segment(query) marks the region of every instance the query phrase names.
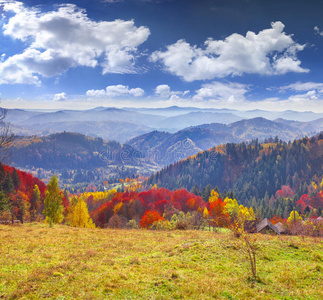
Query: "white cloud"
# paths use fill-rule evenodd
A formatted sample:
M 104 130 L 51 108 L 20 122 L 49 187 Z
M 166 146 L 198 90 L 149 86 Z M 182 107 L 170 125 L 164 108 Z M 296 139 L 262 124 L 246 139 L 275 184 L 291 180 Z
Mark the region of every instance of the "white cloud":
M 10 2 L 0 0 L 0 6 L 2 6 L 5 13 L 14 13 L 14 16 L 4 19 L 3 33 L 15 39 L 23 41 L 28 47 L 21 53 L 12 56 L 0 63 L 0 84 L 13 84 L 17 83 L 40 84 L 40 76 L 49 77 L 61 74 L 73 67 L 82 66 L 94 68 L 99 65 L 103 68 L 103 73 L 133 73 L 138 72 L 135 62 L 138 55 L 138 47 L 147 40 L 150 32 L 147 27 L 136 27 L 133 20 L 129 21 L 117 20 L 109 22 L 105 21 L 97 22 L 87 18 L 86 11 L 72 4 L 59 5 L 57 10 L 42 13 L 38 8 L 26 8 L 23 3 L 14 1 Z
M 178 96 L 185 96 L 191 92 L 188 90 L 183 92 L 181 91 L 171 91 L 171 87 L 165 84 L 161 84 L 163 85 L 158 85 L 155 89 L 155 94 L 163 98 L 168 98 L 173 96 L 177 96 L 177 98 L 179 98 Z
M 158 85 L 155 89 L 155 94 L 156 94 L 164 98 L 166 98 L 170 96 L 170 86 L 164 84 L 162 85 Z
M 129 89 L 129 87 L 128 86 L 120 85 L 111 85 L 113 86 L 109 86 L 104 90 L 88 90 L 85 94 L 89 97 L 98 97 L 96 98 L 110 97 L 114 98 L 115 97 L 130 97 L 128 96 L 140 97 L 144 95 L 144 90 L 138 87 L 139 88 L 135 88 Z
M 92 97 L 105 97 L 106 95 L 106 91 L 104 89 L 100 90 L 96 90 L 92 89 L 93 90 L 88 90 L 86 93 L 87 96 Z
M 222 40 L 214 40 L 210 38 L 206 40 L 204 49 L 192 46 L 184 40 L 179 40 L 174 44 L 167 46 L 167 51 L 157 51 L 152 54 L 150 58 L 152 62 L 161 62 L 167 71 L 182 78 L 186 81 L 202 80 L 228 76 L 242 75 L 243 73 L 272 75 L 277 74 L 284 74 L 288 72 L 307 72 L 310 70 L 300 67 L 301 61 L 297 59 L 296 55 L 298 51 L 302 51 L 305 46 L 297 43 L 293 40 L 291 35 L 287 35 L 284 31 L 284 24 L 280 22 L 271 23 L 271 28 L 260 31 L 258 34 L 250 31 L 244 36 L 237 34 L 233 34 Z
M 196 94 L 193 98 L 196 100 L 206 100 L 208 99 L 220 101 L 226 101 L 229 103 L 238 102 L 236 101 L 243 102 L 245 99 L 245 95 L 248 91 L 248 86 L 243 84 L 230 82 L 230 83 L 213 82 L 209 84 L 203 84 L 201 89 L 197 90 Z
M 315 33 L 320 35 L 323 36 L 323 31 L 320 31 L 319 27 L 317 26 L 315 26 L 314 29 Z
M 135 97 L 140 97 L 144 95 L 144 90 L 140 88 L 133 88 L 135 89 L 130 89 L 129 92 L 129 94 L 134 96 Z
M 291 96 L 287 99 L 290 100 L 291 100 L 295 102 L 306 102 L 308 100 L 315 100 L 319 99 L 319 95 L 315 90 L 311 90 L 304 94 L 294 95 Z
M 279 87 L 280 91 L 290 90 L 297 91 L 304 91 L 317 90 L 321 93 L 323 93 L 323 83 L 311 82 L 298 82 L 285 86 Z
M 60 93 L 56 94 L 55 95 L 53 99 L 55 101 L 65 101 L 67 100 L 67 96 L 66 93 L 62 92 L 64 93 Z
M 289 101 L 294 104 L 306 106 L 307 105 L 313 105 L 311 106 L 319 105 L 319 101 L 323 100 L 323 83 L 313 82 L 298 82 L 285 86 L 283 86 L 279 88 L 280 93 L 286 93 L 287 91 L 298 92 L 306 92 L 302 94 L 291 95 L 287 100 L 284 101 Z M 316 112 L 316 109 L 312 110 Z

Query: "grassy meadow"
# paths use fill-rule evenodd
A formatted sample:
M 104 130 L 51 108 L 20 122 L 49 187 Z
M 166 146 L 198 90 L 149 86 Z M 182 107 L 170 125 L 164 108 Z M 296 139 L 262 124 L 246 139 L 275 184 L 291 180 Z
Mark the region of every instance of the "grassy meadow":
M 161 299 L 323 299 L 323 239 L 304 237 L 253 235 L 260 245 L 257 264 L 259 279 L 254 286 L 250 280 L 249 265 L 241 250 L 241 240 L 233 237 L 230 233 L 216 233 L 197 231 L 170 231 L 83 229 L 57 225 L 52 228 L 40 222 L 15 226 L 0 225 L 0 299 Z

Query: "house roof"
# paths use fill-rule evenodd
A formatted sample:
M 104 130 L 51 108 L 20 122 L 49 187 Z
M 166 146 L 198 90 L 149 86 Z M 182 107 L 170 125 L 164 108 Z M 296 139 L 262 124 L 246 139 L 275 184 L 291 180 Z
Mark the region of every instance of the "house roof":
M 269 228 L 278 234 L 280 234 L 280 232 L 276 226 L 271 223 L 271 222 L 266 218 L 264 219 L 258 224 L 257 225 L 257 232 L 260 232 L 261 231 L 267 227 Z
M 285 231 L 284 225 L 280 222 L 274 225 L 277 229 L 278 229 L 279 233 L 284 233 Z

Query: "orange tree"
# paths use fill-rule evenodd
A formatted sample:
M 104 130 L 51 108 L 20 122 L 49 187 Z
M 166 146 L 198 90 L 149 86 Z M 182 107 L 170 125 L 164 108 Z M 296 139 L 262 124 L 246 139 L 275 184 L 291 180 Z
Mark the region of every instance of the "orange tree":
M 140 222 L 140 226 L 141 228 L 145 228 L 149 229 L 155 221 L 165 220 L 165 218 L 160 215 L 157 211 L 153 210 L 147 210 L 142 217 Z

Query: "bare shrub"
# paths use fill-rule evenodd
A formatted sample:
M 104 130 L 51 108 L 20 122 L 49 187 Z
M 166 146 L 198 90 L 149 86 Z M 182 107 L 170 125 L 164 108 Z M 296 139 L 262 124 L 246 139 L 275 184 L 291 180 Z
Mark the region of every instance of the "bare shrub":
M 187 222 L 183 220 L 179 221 L 178 221 L 175 226 L 175 230 L 187 230 L 188 228 L 189 227 Z
M 109 228 L 118 229 L 125 228 L 127 223 L 127 221 L 124 217 L 120 216 L 117 214 L 116 214 L 110 218 L 107 227 Z

